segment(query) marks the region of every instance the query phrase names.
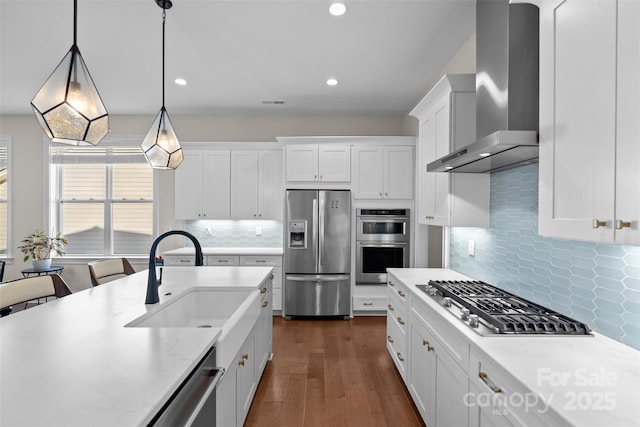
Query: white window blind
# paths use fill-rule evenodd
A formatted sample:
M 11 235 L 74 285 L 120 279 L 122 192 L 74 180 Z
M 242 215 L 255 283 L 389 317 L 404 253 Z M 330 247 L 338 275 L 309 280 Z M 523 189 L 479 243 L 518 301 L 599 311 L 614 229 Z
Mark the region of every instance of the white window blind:
M 8 251 L 9 231 L 9 215 L 10 173 L 9 158 L 10 154 L 9 150 L 10 146 L 10 137 L 1 136 L 0 139 L 0 256 L 5 257 L 9 255 Z
M 52 190 L 53 194 L 52 222 L 69 241 L 66 250 L 68 256 L 114 256 L 143 255 L 148 251 L 153 239 L 154 202 L 153 197 L 153 171 L 148 165 L 138 145 L 119 144 L 111 145 L 103 143 L 96 147 L 50 145 L 50 153 Z

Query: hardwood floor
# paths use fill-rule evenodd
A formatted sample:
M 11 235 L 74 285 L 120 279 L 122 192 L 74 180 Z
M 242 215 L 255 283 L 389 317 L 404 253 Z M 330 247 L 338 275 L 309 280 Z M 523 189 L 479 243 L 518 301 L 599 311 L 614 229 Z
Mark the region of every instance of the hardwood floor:
M 273 349 L 273 360 L 268 363 L 244 426 L 311 426 L 334 427 L 361 426 L 419 426 L 423 424 L 397 371 L 386 348 L 386 317 L 358 317 L 348 320 L 295 320 L 287 321 L 274 316 Z

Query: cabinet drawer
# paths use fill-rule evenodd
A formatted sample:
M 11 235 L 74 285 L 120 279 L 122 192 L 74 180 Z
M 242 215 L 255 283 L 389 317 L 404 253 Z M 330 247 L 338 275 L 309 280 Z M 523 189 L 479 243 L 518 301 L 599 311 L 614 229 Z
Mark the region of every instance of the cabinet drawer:
M 239 265 L 246 266 L 282 266 L 282 257 L 278 256 L 241 256 Z
M 438 314 L 419 300 L 414 299 L 411 311 L 415 317 L 426 327 L 431 331 L 435 339 L 439 341 L 443 348 L 460 366 L 465 372 L 469 372 L 470 347 L 468 342 L 465 337 Z
M 522 385 L 512 376 L 492 360 L 474 349 L 471 354 L 471 370 L 470 375 L 471 387 L 480 398 L 492 396 L 484 402 L 491 402 L 491 406 L 484 407 L 489 410 L 479 416 L 492 421 L 500 417 L 506 418 L 513 425 L 518 426 L 541 425 L 566 426 L 571 425 L 547 405 L 552 402 L 543 396 L 537 395 Z M 560 398 L 556 398 L 556 405 Z
M 273 273 L 272 287 L 274 290 L 277 289 L 282 289 L 283 276 L 282 275 L 282 267 L 273 267 L 273 270 L 272 275 Z
M 234 256 L 230 255 L 228 256 L 207 256 L 207 266 L 239 266 L 239 256 Z
M 195 266 L 195 256 L 183 256 L 185 257 L 177 256 L 164 256 L 164 266 Z
M 388 301 L 388 297 L 353 297 L 353 307 L 354 311 L 383 311 L 387 310 Z
M 405 378 L 407 358 L 406 357 L 407 348 L 406 344 L 407 340 L 405 332 L 401 330 L 394 318 L 389 315 L 387 317 L 387 347 L 402 377 Z

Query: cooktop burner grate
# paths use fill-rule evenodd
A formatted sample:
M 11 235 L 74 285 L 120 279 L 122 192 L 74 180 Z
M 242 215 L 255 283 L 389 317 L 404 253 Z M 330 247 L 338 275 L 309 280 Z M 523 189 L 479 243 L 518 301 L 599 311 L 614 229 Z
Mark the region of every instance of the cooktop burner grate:
M 586 325 L 571 318 L 481 281 L 430 281 L 429 286 L 436 289 L 440 296 L 449 298 L 479 317 L 492 326 L 495 331 L 500 334 L 552 334 L 575 335 L 587 335 L 591 332 Z

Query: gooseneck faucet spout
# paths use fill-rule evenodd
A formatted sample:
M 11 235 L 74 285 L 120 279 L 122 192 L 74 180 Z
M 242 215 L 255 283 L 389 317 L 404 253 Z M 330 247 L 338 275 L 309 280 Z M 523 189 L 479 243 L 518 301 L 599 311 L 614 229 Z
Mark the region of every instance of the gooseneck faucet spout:
M 201 245 L 194 235 L 182 230 L 172 230 L 164 233 L 157 237 L 151 246 L 149 258 L 149 268 L 147 290 L 145 304 L 154 304 L 159 302 L 158 286 L 155 265 L 155 254 L 159 243 L 168 236 L 173 235 L 182 235 L 190 239 L 193 243 L 195 247 L 195 266 L 203 266 L 203 255 Z

